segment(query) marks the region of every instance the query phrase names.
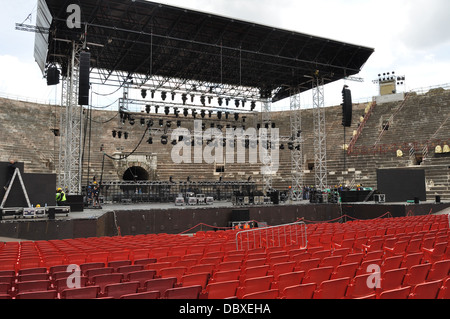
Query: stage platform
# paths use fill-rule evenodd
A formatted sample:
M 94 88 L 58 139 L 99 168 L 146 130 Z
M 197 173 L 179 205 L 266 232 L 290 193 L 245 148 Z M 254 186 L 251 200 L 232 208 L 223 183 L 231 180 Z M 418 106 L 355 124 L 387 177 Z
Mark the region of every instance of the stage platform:
M 302 219 L 307 223 L 324 222 L 345 222 L 355 219 L 373 219 L 381 217 L 398 217 L 450 213 L 450 203 L 422 202 L 418 204 L 400 203 L 373 203 L 312 204 L 307 201 L 283 203 L 278 205 L 242 206 L 236 206 L 229 202 L 216 202 L 212 205 L 182 206 L 176 206 L 172 204 L 155 203 L 149 204 L 108 204 L 99 209 L 85 209 L 81 212 L 72 212 L 67 215 L 57 215 L 53 221 L 47 218 L 25 219 L 4 218 L 0 223 L 0 241 L 23 240 L 44 240 L 114 236 L 118 235 L 119 228 L 121 236 L 156 233 L 181 234 L 187 234 L 202 230 L 226 229 L 231 226 L 232 222 L 247 221 L 251 220 L 266 223 L 270 226 L 292 223 Z

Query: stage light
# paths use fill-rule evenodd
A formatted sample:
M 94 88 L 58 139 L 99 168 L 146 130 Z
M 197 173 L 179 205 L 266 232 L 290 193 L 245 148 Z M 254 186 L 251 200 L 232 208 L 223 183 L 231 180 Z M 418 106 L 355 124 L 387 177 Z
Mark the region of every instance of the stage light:
M 229 115 L 230 113 L 229 112 L 225 112 L 225 117 L 227 121 L 229 119 Z
M 161 138 L 161 141 L 162 145 L 167 145 L 168 141 L 168 137 L 165 135 L 164 134 Z
M 182 94 L 182 97 L 183 105 L 186 105 L 187 98 L 187 94 Z
M 115 130 L 113 130 L 112 133 L 113 138 L 116 138 L 117 136 L 117 131 Z
M 229 106 L 230 99 L 228 97 L 226 100 L 226 106 Z
M 124 139 L 127 140 L 129 135 L 129 133 L 125 132 L 124 133 Z
M 151 98 L 154 99 L 155 95 L 155 90 L 152 90 L 151 93 Z
M 191 96 L 191 103 L 194 103 L 195 96 L 193 93 Z
M 202 109 L 201 114 L 202 119 L 204 119 L 206 115 L 206 113 L 204 109 L 203 111 Z
M 209 96 L 208 99 L 208 103 L 211 104 L 213 98 Z
M 208 111 L 209 117 L 210 118 L 211 118 L 213 113 L 213 111 L 211 110 Z
M 135 124 L 135 119 L 134 118 L 130 118 L 129 122 L 131 126 L 134 126 Z
M 165 116 L 168 116 L 170 112 L 170 107 L 165 107 L 165 111 L 163 112 L 167 115 Z
M 220 111 L 218 111 L 217 114 L 218 119 L 221 120 L 222 118 L 222 112 Z
M 170 143 L 174 146 L 176 146 L 178 142 L 175 140 L 174 140 Z
M 284 144 L 281 144 L 280 146 L 280 150 L 284 150 L 285 148 Z
M 150 105 L 146 105 L 145 110 L 146 108 L 146 113 L 149 114 L 151 109 L 151 106 Z
M 239 119 L 239 113 L 235 113 L 234 116 L 235 121 L 238 121 Z
M 164 124 L 164 122 L 161 118 L 159 121 L 159 125 L 161 128 Z
M 183 111 L 183 115 L 186 117 L 187 117 L 189 113 L 189 109 L 185 108 Z
M 182 122 L 181 121 L 177 121 L 177 127 L 180 128 L 182 124 Z
M 141 91 L 141 95 L 144 100 L 147 96 L 147 90 L 146 89 L 142 89 Z
M 156 105 L 155 108 L 155 113 L 158 114 L 159 110 L 159 106 Z
M 161 97 L 163 101 L 165 101 L 167 97 L 167 93 L 164 91 L 162 92 L 161 93 Z
M 153 139 L 151 136 L 147 141 L 147 142 L 149 145 L 153 144 Z
M 174 92 L 173 91 L 171 95 L 172 97 L 172 101 L 176 100 L 175 99 L 176 93 Z
M 167 128 L 171 128 L 172 124 L 172 122 L 171 121 L 167 121 L 166 124 L 166 126 Z
M 193 109 L 192 112 L 193 117 L 196 118 L 197 113 L 196 109 Z
M 141 118 L 140 121 L 141 126 L 145 126 L 145 118 Z
M 175 107 L 174 110 L 174 115 L 178 118 L 179 117 L 179 113 L 180 113 L 177 107 Z
M 272 123 L 272 129 L 275 129 L 276 127 L 276 123 Z
M 245 98 L 242 102 L 242 106 L 245 108 L 246 101 Z
M 240 102 L 237 98 L 235 101 L 235 104 L 236 108 L 239 108 L 240 104 Z
M 205 97 L 203 94 L 200 99 L 201 102 L 204 107 L 206 103 Z
M 122 133 L 120 130 L 117 134 L 118 138 L 121 139 L 122 137 Z
M 219 106 L 222 106 L 223 104 L 223 99 L 224 98 L 220 97 L 219 96 L 218 101 Z

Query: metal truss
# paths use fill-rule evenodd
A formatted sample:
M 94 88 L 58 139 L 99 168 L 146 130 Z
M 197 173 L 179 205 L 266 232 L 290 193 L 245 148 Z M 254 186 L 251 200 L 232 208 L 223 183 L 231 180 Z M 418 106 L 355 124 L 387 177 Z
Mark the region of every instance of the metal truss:
M 313 82 L 312 92 L 313 90 L 313 106 L 314 128 L 314 143 L 315 165 L 315 185 L 317 190 L 325 190 L 327 187 L 327 155 L 326 132 L 326 119 L 324 105 L 324 80 L 316 74 Z
M 271 110 L 272 102 L 270 98 L 266 98 L 262 103 L 262 123 L 263 128 L 267 128 L 267 141 L 260 141 L 265 144 L 265 148 L 267 151 L 260 155 L 264 158 L 262 158 L 263 166 L 263 191 L 265 195 L 272 191 L 273 177 L 273 171 L 272 169 L 274 165 L 272 155 L 272 146 L 270 142 L 272 141 L 271 134 L 271 127 L 272 123 L 271 118 Z
M 82 46 L 73 42 L 73 48 L 71 58 L 66 75 L 63 75 L 62 86 L 62 110 L 60 116 L 60 129 L 61 133 L 60 140 L 59 164 L 58 175 L 58 185 L 62 188 L 69 194 L 81 195 L 82 143 L 83 120 L 82 120 L 83 108 L 78 105 L 79 69 L 79 58 Z
M 292 176 L 291 193 L 291 198 L 294 200 L 302 200 L 304 171 L 303 150 L 302 125 L 301 107 L 300 94 L 299 90 L 295 89 L 291 89 L 290 107 L 291 113 L 290 121 L 291 129 L 291 141 L 294 147 L 291 153 L 291 172 Z

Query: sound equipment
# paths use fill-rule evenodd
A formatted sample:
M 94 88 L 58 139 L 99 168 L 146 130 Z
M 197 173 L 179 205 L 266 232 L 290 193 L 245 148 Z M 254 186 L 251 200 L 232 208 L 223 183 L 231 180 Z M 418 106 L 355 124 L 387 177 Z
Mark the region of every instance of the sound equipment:
M 439 204 L 441 203 L 441 196 L 436 196 L 436 203 Z
M 342 106 L 343 110 L 343 118 L 342 125 L 345 127 L 351 127 L 352 119 L 352 97 L 351 92 L 348 88 L 347 86 L 344 86 L 342 93 L 343 97 L 343 102 Z
M 89 105 L 90 80 L 90 60 L 91 54 L 88 52 L 80 52 L 79 75 L 79 88 L 78 105 Z
M 49 208 L 48 211 L 48 219 L 50 220 L 54 220 L 55 218 L 56 213 L 56 209 L 54 208 Z
M 50 66 L 47 70 L 47 85 L 50 86 L 59 84 L 60 80 L 59 78 L 60 76 L 60 72 L 56 66 Z

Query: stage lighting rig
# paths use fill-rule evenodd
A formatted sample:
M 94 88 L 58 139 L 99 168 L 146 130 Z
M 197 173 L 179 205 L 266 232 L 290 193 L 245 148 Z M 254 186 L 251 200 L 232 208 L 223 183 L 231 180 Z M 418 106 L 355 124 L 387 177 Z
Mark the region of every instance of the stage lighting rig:
M 168 116 L 170 112 L 170 108 L 169 107 L 165 107 L 165 111 L 163 112 L 167 115 L 165 116 Z
M 204 107 L 206 104 L 206 99 L 204 95 L 202 95 L 200 99 L 201 102 Z
M 141 95 L 144 100 L 147 96 L 147 90 L 146 89 L 142 89 L 141 91 Z
M 146 105 L 145 108 L 147 114 L 149 114 L 151 110 L 151 106 L 150 105 Z
M 189 114 L 189 109 L 185 108 L 184 107 L 183 114 L 186 118 Z
M 167 98 L 167 92 L 163 91 L 162 93 L 161 91 L 161 98 L 164 102 Z
M 157 104 L 155 107 L 155 112 L 157 115 L 159 111 L 159 107 Z
M 240 102 L 237 98 L 235 101 L 235 104 L 236 108 L 239 108 L 240 104 Z
M 187 94 L 182 94 L 182 97 L 183 105 L 186 105 L 187 99 Z
M 254 111 L 256 107 L 256 103 L 257 102 L 253 101 L 251 103 L 251 111 Z

